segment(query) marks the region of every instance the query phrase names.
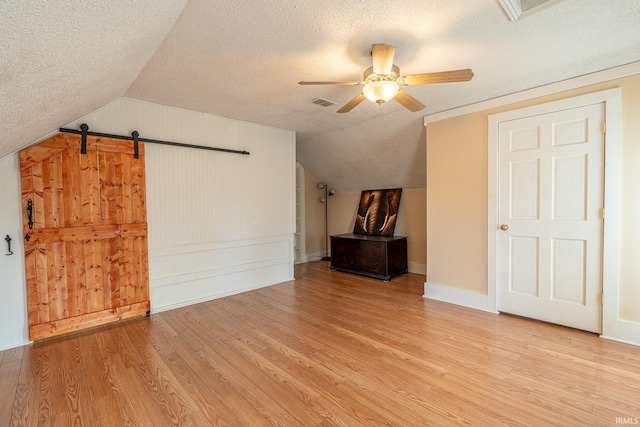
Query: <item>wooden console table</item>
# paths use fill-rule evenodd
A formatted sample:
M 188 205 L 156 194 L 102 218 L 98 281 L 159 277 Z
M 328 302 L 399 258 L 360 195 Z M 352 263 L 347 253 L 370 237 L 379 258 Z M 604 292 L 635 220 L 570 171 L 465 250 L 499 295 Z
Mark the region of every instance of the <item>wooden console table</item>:
M 354 234 L 351 233 L 331 236 L 331 269 L 363 275 L 388 281 L 392 278 L 408 272 L 407 261 L 407 238 L 400 236 L 382 236 Z

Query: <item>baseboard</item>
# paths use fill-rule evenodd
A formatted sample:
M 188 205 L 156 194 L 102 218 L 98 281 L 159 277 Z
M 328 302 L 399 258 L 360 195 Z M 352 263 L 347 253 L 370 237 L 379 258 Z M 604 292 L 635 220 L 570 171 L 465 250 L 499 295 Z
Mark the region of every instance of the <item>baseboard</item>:
M 246 292 L 282 283 L 291 280 L 295 280 L 292 278 L 287 279 L 289 280 L 279 281 L 267 282 L 241 288 L 237 288 L 230 291 L 207 295 L 202 297 L 179 302 L 180 303 L 171 304 L 158 307 L 152 306 L 151 314 L 155 314 L 188 306 L 213 300 Z
M 427 276 L 426 275 L 426 264 L 417 263 L 413 262 L 408 262 L 408 272 Z
M 618 319 L 617 324 L 617 332 L 615 336 L 609 335 L 600 335 L 601 338 L 624 343 L 633 345 L 640 346 L 640 322 L 629 321 L 625 320 Z
M 323 252 L 319 253 L 304 254 L 304 262 L 308 262 L 319 261 L 325 256 L 325 253 Z
M 497 312 L 489 308 L 488 299 L 487 295 L 462 289 L 426 282 L 424 283 L 424 293 L 423 297 L 429 299 L 445 302 L 478 310 L 497 314 Z
M 487 312 L 498 314 L 498 312 L 490 308 L 487 295 L 448 286 L 425 282 L 424 287 L 424 298 L 440 301 Z M 606 335 L 600 335 L 601 338 L 637 346 L 640 346 L 640 322 L 636 322 L 618 319 L 617 325 L 615 333 L 610 333 Z
M 408 272 L 427 276 L 426 275 L 426 264 L 424 264 L 413 262 L 408 262 Z M 311 254 L 305 254 L 302 262 L 320 261 L 325 255 L 325 253 L 315 253 Z
M 20 347 L 31 344 L 33 342 L 28 340 L 21 343 L 16 343 L 8 345 L 9 346 L 0 347 L 0 352 L 11 349 Z

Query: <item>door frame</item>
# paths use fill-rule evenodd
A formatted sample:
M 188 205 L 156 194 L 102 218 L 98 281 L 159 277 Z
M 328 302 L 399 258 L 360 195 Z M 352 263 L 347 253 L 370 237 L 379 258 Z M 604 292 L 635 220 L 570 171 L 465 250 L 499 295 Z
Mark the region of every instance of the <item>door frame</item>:
M 498 160 L 499 126 L 501 122 L 595 104 L 604 103 L 606 127 L 604 146 L 604 201 L 605 217 L 603 223 L 602 262 L 602 325 L 601 336 L 616 336 L 618 320 L 619 258 L 620 188 L 621 156 L 621 115 L 622 95 L 620 87 L 611 89 L 491 115 L 488 118 L 488 226 L 487 276 L 488 310 L 496 313 L 499 305 L 498 278 L 499 249 L 498 244 L 499 223 L 498 176 L 499 158 Z

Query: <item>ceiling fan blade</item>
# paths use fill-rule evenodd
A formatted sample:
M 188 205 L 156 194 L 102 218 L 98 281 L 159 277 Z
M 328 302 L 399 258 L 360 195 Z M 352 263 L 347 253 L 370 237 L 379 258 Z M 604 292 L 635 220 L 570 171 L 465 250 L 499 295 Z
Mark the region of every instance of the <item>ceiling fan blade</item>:
M 360 93 L 341 108 L 336 112 L 339 113 L 345 113 L 350 111 L 356 106 L 364 100 L 366 99 L 365 95 L 362 93 Z
M 358 81 L 346 81 L 342 82 L 324 81 L 300 81 L 299 84 L 302 85 L 358 85 L 362 83 Z
M 463 69 L 461 70 L 456 70 L 440 72 L 417 74 L 404 76 L 400 79 L 402 83 L 400 84 L 411 85 L 428 84 L 437 83 L 458 82 L 469 81 L 474 75 L 471 69 Z
M 412 112 L 416 112 L 422 110 L 426 106 L 403 90 L 399 90 L 394 99 L 396 101 Z
M 383 75 L 387 75 L 391 73 L 392 69 L 395 52 L 395 47 L 383 44 L 372 44 L 372 55 L 373 69 L 374 73 Z

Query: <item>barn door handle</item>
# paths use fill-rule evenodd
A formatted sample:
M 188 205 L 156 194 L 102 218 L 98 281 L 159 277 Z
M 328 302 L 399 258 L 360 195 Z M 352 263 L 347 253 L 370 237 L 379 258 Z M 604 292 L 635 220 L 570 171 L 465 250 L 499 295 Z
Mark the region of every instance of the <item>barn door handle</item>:
M 32 229 L 34 224 L 33 219 L 33 202 L 30 198 L 27 202 L 27 207 L 28 225 L 28 229 Z
M 7 242 L 8 247 L 7 251 L 9 252 L 5 255 L 10 256 L 8 255 L 13 255 L 13 252 L 11 250 L 11 240 L 12 240 L 8 234 L 5 239 L 6 243 Z

